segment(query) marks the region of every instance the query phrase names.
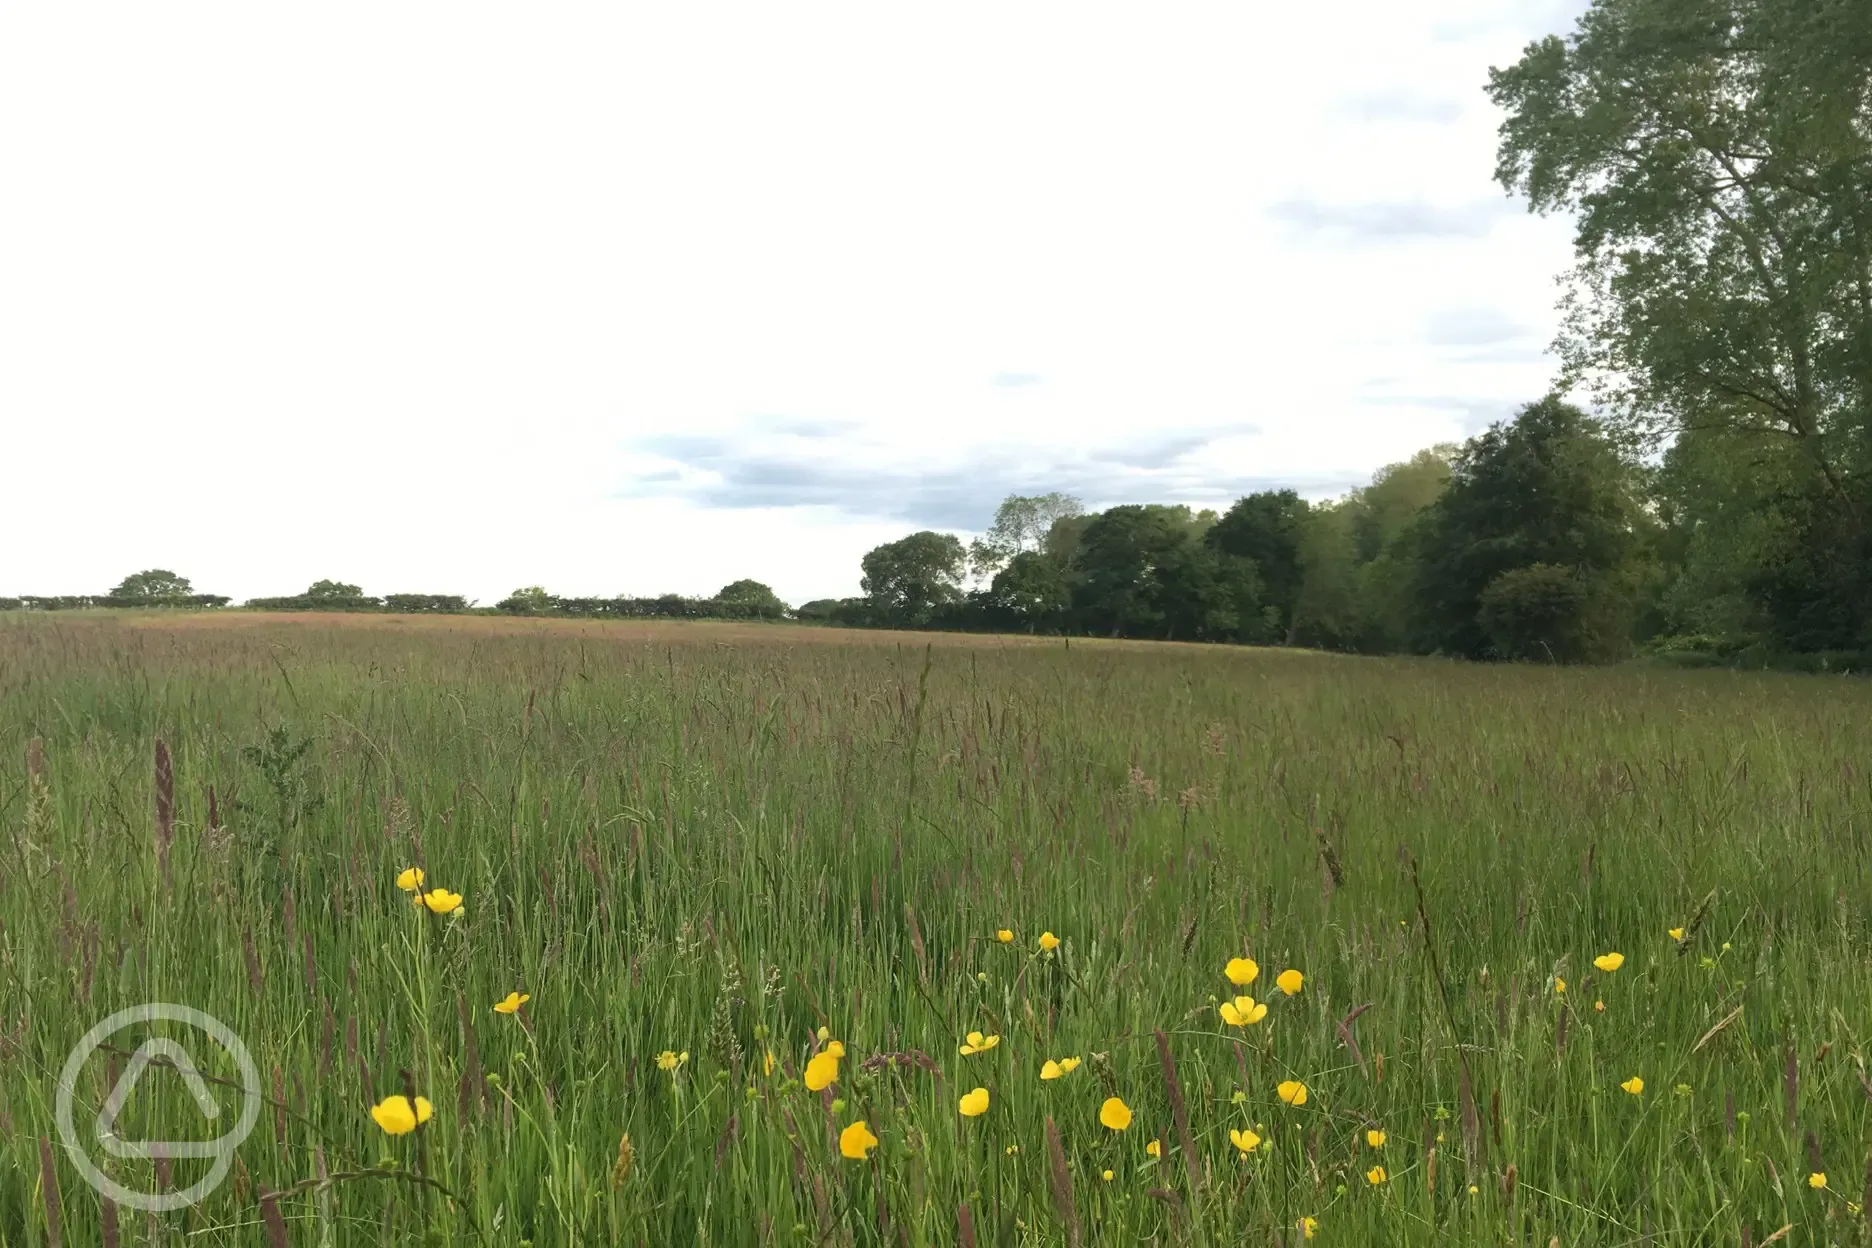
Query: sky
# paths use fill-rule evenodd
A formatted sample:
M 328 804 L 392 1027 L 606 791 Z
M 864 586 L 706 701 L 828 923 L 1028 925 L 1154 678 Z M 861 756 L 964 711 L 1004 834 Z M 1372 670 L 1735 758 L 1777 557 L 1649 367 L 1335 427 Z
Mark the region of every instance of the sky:
M 792 602 L 856 594 L 864 552 L 917 529 L 979 533 L 1004 495 L 1066 490 L 1092 506 L 1165 501 L 1220 508 L 1258 488 L 1333 498 L 1429 444 L 1468 437 L 1551 387 L 1558 275 L 1571 263 L 1571 222 L 1532 216 L 1492 180 L 1498 115 L 1481 87 L 1537 37 L 1570 32 L 1585 0 L 1347 0 L 1330 6 L 1258 3 L 640 4 L 328 3 L 298 6 L 177 3 L 0 6 L 0 594 L 101 593 L 133 570 L 162 566 L 233 598 L 296 593 L 323 577 L 385 592 L 461 593 L 489 603 L 526 584 L 566 595 L 702 593 L 754 576 Z

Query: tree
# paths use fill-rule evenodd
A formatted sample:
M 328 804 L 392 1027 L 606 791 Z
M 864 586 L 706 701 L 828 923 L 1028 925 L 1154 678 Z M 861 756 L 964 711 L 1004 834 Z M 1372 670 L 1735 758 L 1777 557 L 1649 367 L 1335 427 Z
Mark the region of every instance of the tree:
M 1066 569 L 1055 558 L 1036 550 L 1025 550 L 1016 554 L 994 577 L 987 596 L 987 608 L 992 619 L 1029 632 L 1051 632 L 1064 627 L 1071 602 L 1071 581 Z
M 1480 614 L 1485 590 L 1501 575 L 1540 564 L 1556 565 L 1577 576 L 1584 587 L 1581 610 L 1590 615 L 1591 658 L 1610 657 L 1629 640 L 1632 602 L 1640 569 L 1642 513 L 1638 474 L 1603 428 L 1577 408 L 1552 396 L 1522 409 L 1512 422 L 1499 422 L 1464 446 L 1454 463 L 1449 487 L 1418 520 L 1416 590 L 1425 630 L 1422 646 L 1478 659 L 1497 653 Z
M 1019 554 L 1040 549 L 1054 526 L 1059 520 L 1084 514 L 1083 504 L 1076 497 L 1057 492 L 1036 496 L 1009 495 L 999 506 L 989 530 L 969 545 L 970 570 L 977 576 L 991 577 Z
M 768 585 L 751 579 L 741 579 L 724 586 L 715 596 L 716 601 L 749 614 L 765 618 L 783 618 L 788 612 L 788 607 Z
M 558 600 L 539 585 L 517 589 L 507 598 L 496 604 L 497 609 L 522 614 L 544 613 L 553 610 Z
M 1201 528 L 1186 506 L 1128 505 L 1110 508 L 1087 523 L 1078 546 L 1072 599 L 1074 620 L 1085 630 L 1125 636 L 1213 640 L 1237 640 L 1246 621 L 1258 632 L 1259 616 L 1252 565 L 1217 552 L 1198 539 Z
M 320 601 L 358 599 L 364 596 L 361 587 L 349 584 L 341 583 L 327 579 L 315 582 L 305 591 L 304 598 Z
M 960 601 L 966 554 L 961 541 L 953 535 L 923 531 L 875 548 L 863 557 L 861 586 L 878 621 L 902 627 L 926 626 L 936 608 Z
M 1626 431 L 1656 446 L 1677 435 L 1712 435 L 1698 458 L 1707 467 L 1711 449 L 1754 458 L 1751 448 L 1783 443 L 1795 453 L 1771 462 L 1759 499 L 1781 511 L 1799 510 L 1796 569 L 1764 548 L 1753 595 L 1785 642 L 1858 634 L 1871 607 L 1872 549 L 1866 537 L 1872 500 L 1872 73 L 1872 7 L 1863 0 L 1597 0 L 1571 38 L 1537 41 L 1513 67 L 1491 71 L 1489 95 L 1508 115 L 1500 131 L 1497 176 L 1504 188 L 1526 194 L 1537 212 L 1576 211 L 1575 259 L 1560 345 L 1567 381 L 1590 381 Z
M 188 597 L 192 592 L 191 581 L 168 570 L 151 569 L 128 576 L 113 589 L 109 596 L 114 599 L 148 602 L 171 601 Z
M 1262 591 L 1264 607 L 1272 608 L 1271 631 L 1276 639 L 1284 639 L 1289 631 L 1302 580 L 1301 539 L 1308 515 L 1308 504 L 1291 489 L 1253 493 L 1238 500 L 1205 534 L 1204 540 L 1217 551 L 1253 561 Z

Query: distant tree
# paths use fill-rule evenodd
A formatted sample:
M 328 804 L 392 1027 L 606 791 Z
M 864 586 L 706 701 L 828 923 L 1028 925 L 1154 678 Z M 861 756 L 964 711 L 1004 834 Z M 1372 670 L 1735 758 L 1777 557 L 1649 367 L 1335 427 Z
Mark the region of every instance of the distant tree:
M 1253 561 L 1261 588 L 1264 607 L 1273 609 L 1270 618 L 1277 639 L 1284 639 L 1289 631 L 1301 583 L 1301 541 L 1308 514 L 1308 504 L 1291 489 L 1253 493 L 1240 499 L 1206 532 L 1205 541 L 1218 552 Z
M 496 604 L 497 609 L 522 614 L 543 613 L 552 611 L 558 600 L 539 585 L 517 589 L 507 598 Z
M 741 579 L 724 586 L 715 596 L 716 601 L 728 606 L 738 608 L 750 614 L 773 618 L 784 617 L 788 612 L 788 607 L 768 585 L 751 579 Z
M 1050 632 L 1064 627 L 1071 604 L 1071 582 L 1068 572 L 1056 559 L 1038 550 L 1024 550 L 1014 555 L 994 577 L 986 597 L 986 607 L 997 621 L 1004 620 L 1008 626 L 1030 632 Z
M 794 611 L 797 618 L 803 621 L 823 622 L 831 620 L 840 603 L 839 599 L 817 599 L 802 604 Z
M 976 576 L 991 577 L 1007 565 L 1016 555 L 1040 549 L 1057 521 L 1084 514 L 1083 504 L 1075 497 L 1057 492 L 1036 496 L 1009 495 L 998 507 L 992 524 L 985 534 L 971 543 L 968 550 L 970 569 Z
M 863 558 L 861 585 L 879 622 L 915 627 L 927 624 L 936 608 L 961 600 L 966 553 L 961 541 L 953 535 L 922 531 L 874 549 Z
M 332 600 L 359 599 L 364 596 L 361 587 L 327 579 L 314 582 L 305 592 L 305 598 L 316 600 Z
M 1259 634 L 1259 613 L 1253 598 L 1253 567 L 1216 552 L 1197 538 L 1201 529 L 1186 506 L 1124 505 L 1102 512 L 1086 525 L 1075 556 L 1072 613 L 1075 624 L 1089 632 L 1136 637 L 1230 640 L 1240 637 L 1244 616 L 1250 621 L 1250 631 Z
M 143 601 L 171 601 L 188 597 L 192 592 L 191 581 L 168 570 L 151 569 L 128 576 L 111 591 L 110 598 Z
M 1481 614 L 1484 592 L 1501 575 L 1537 565 L 1553 565 L 1572 575 L 1582 590 L 1573 601 L 1585 617 L 1577 625 L 1594 659 L 1612 657 L 1630 638 L 1635 585 L 1643 552 L 1640 476 L 1599 424 L 1577 408 L 1551 396 L 1524 408 L 1512 422 L 1500 422 L 1466 444 L 1454 463 L 1449 487 L 1421 517 L 1416 585 L 1427 648 L 1480 659 L 1498 653 Z M 1549 580 L 1529 581 L 1514 593 L 1523 597 L 1542 593 L 1550 605 L 1562 595 Z

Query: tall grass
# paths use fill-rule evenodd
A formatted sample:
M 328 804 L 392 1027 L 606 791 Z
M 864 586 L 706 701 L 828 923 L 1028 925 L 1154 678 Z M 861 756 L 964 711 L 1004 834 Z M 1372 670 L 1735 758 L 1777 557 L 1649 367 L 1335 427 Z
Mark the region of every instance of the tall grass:
M 0 619 L 0 1243 L 311 1243 L 942 1243 L 1297 1242 L 1308 1217 L 1322 1243 L 1731 1243 L 1851 1241 L 1863 1219 L 1872 1095 L 1861 1059 L 1872 1010 L 1868 931 L 1872 686 L 1832 679 L 1711 672 L 1502 668 L 1174 646 L 874 637 L 754 626 Z M 246 1039 L 270 1100 L 227 1183 L 186 1212 L 107 1215 L 56 1143 L 52 1086 L 76 1038 L 112 1010 L 157 999 L 206 1009 Z M 212 1137 L 178 1079 L 155 1073 L 125 1111 L 124 1136 Z M 405 1088 L 435 1104 L 426 1126 L 392 1138 L 368 1109 Z M 395 885 L 409 865 L 466 899 L 459 916 L 429 915 Z M 847 1049 L 834 1087 L 806 1092 L 803 1066 L 834 1038 Z M 191 1172 L 114 1161 L 126 1186 L 187 1185 Z M 862 1162 L 839 1155 L 839 1133 L 861 1118 L 882 1143 Z M 1233 1028 L 1216 1008 L 1239 992 L 1271 1007 L 1262 1022 Z M 79 1086 L 83 1125 L 115 1077 L 101 1058 Z M 1109 1096 L 1134 1111 L 1124 1132 L 1100 1125 Z M 1245 989 L 1222 976 L 1238 955 L 1261 965 Z M 988 1088 L 989 1111 L 964 1119 L 957 1101 Z M 957 1052 L 971 1030 L 1002 1039 L 971 1057 Z M 1042 1062 L 1071 1055 L 1081 1067 L 1043 1082 Z M 1293 997 L 1272 984 L 1290 966 L 1306 977 Z M 531 997 L 517 1015 L 491 1009 L 512 990 Z M 1290 1079 L 1309 1089 L 1301 1107 L 1275 1095 Z M 211 1078 L 233 1073 L 192 1046 Z

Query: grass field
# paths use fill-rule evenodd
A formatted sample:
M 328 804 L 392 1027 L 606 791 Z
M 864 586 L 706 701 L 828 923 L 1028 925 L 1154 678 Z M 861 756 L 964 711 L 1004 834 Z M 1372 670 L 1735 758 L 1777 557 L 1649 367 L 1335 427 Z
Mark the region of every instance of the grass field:
M 847 633 L 785 627 L 257 617 L 20 619 L 0 628 L 0 1243 L 587 1244 L 1301 1243 L 1344 1244 L 1765 1244 L 1860 1243 L 1872 1173 L 1872 1088 L 1861 1059 L 1871 1028 L 1872 684 L 1796 676 L 1466 666 L 1232 649 Z M 52 1089 L 77 1038 L 111 1011 L 153 1000 L 202 1008 L 246 1041 L 268 1100 L 226 1183 L 186 1211 L 107 1213 L 58 1143 Z M 123 1137 L 213 1137 L 175 1072 L 154 1069 L 124 1111 Z M 204 1163 L 123 1160 L 106 1168 L 138 1191 L 192 1183 Z M 434 1103 L 423 1127 L 393 1136 L 370 1109 L 406 1088 Z M 78 1082 L 81 1134 L 114 1080 L 100 1055 Z M 462 906 L 437 915 L 397 884 L 415 865 Z M 1239 988 L 1223 972 L 1237 957 L 1260 968 Z M 195 1046 L 207 1076 L 236 1072 Z

